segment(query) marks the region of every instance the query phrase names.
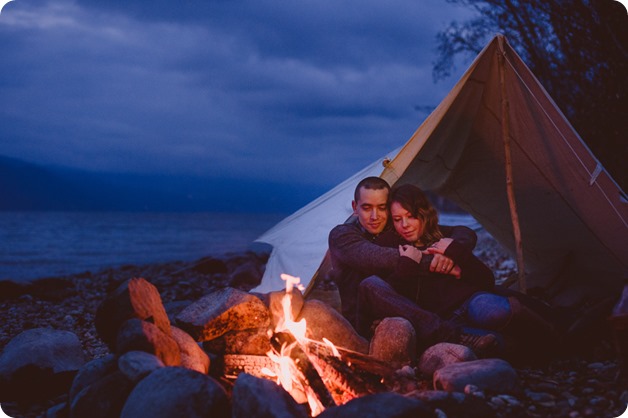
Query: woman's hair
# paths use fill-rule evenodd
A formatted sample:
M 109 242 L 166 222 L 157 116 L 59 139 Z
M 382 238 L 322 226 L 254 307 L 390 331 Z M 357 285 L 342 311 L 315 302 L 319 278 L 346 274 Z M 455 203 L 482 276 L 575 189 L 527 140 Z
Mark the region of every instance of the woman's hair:
M 444 237 L 438 227 L 438 214 L 427 198 L 424 192 L 419 188 L 410 184 L 405 184 L 395 187 L 391 190 L 390 203 L 396 202 L 418 219 L 424 224 L 423 234 L 419 239 L 423 245 L 430 245 Z

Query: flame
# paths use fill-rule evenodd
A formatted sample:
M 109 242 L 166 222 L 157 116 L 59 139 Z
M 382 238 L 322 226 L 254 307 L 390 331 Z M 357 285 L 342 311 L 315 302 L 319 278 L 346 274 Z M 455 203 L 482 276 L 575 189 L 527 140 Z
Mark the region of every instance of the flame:
M 314 417 L 322 413 L 325 409 L 313 392 L 311 388 L 302 386 L 300 380 L 296 377 L 301 374 L 294 361 L 288 354 L 292 346 L 283 345 L 279 353 L 272 351 L 267 352 L 268 357 L 272 359 L 275 365 L 275 370 L 263 370 L 264 373 L 271 377 L 276 378 L 277 383 L 281 385 L 298 403 L 303 403 L 306 399 L 310 407 L 311 415 Z M 306 336 L 307 325 L 305 319 L 296 322 L 292 312 L 292 294 L 295 287 L 301 291 L 305 289 L 300 283 L 300 278 L 285 274 L 281 274 L 281 278 L 286 282 L 286 291 L 281 301 L 283 316 L 278 322 L 275 328 L 275 332 L 279 332 L 288 331 L 293 335 L 298 343 L 305 344 L 308 340 Z
M 339 359 L 341 359 L 342 358 L 338 350 L 334 344 L 329 340 L 327 338 L 323 337 L 323 342 L 329 347 L 332 352 L 333 355 Z

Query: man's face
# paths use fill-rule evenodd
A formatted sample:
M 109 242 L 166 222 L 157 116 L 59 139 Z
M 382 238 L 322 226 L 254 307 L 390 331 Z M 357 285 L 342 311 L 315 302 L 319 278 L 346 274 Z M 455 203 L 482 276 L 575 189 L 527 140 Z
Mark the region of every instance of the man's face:
M 358 201 L 353 201 L 352 205 L 355 215 L 357 215 L 360 223 L 369 233 L 376 235 L 383 231 L 386 225 L 388 217 L 387 205 L 388 193 L 388 189 L 369 189 L 361 187 L 359 195 L 360 197 Z

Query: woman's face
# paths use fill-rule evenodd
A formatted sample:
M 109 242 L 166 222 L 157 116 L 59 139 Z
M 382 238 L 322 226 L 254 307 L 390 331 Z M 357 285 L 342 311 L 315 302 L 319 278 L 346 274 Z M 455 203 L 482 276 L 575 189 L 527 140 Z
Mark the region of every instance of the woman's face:
M 423 222 L 408 211 L 398 202 L 392 202 L 390 210 L 393 224 L 396 230 L 406 241 L 414 243 L 423 235 L 424 226 Z

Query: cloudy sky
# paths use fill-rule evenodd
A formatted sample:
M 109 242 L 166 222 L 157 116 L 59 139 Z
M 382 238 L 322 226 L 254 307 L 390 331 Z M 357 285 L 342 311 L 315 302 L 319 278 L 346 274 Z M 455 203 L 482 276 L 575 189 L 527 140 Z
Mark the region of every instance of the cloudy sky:
M 434 84 L 431 63 L 436 59 L 434 35 L 452 20 L 468 18 L 468 11 L 439 0 L 291 0 L 140 1 L 136 0 L 15 0 L 6 5 L 0 15 L 0 155 L 38 163 L 109 172 L 149 173 L 301 183 L 307 185 L 332 186 L 405 142 L 428 114 L 425 108 L 434 108 L 462 74 L 467 63 L 454 71 L 452 78 Z

